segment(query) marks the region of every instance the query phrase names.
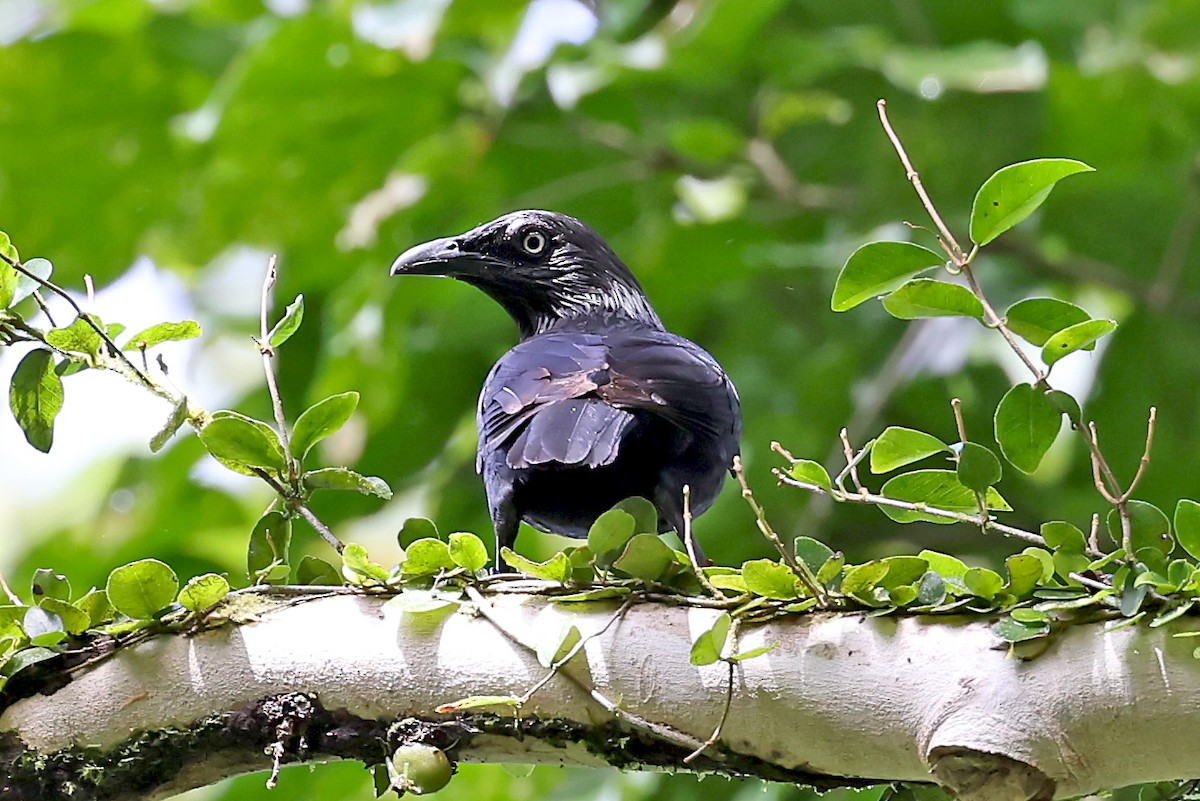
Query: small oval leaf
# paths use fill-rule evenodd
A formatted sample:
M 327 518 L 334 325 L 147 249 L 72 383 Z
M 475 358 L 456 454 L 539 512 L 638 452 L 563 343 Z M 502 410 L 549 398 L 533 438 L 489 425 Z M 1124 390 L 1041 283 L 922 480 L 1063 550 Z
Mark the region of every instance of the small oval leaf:
M 1071 326 L 1091 319 L 1089 314 L 1079 306 L 1062 300 L 1046 297 L 1036 297 L 1022 300 L 1011 306 L 1005 314 L 1006 324 L 1011 331 L 1036 346 L 1041 347 L 1054 334 Z
M 922 278 L 909 281 L 882 299 L 882 304 L 887 312 L 898 319 L 911 320 L 937 317 L 956 316 L 982 319 L 984 311 L 981 302 L 969 289 L 960 285 L 934 279 Z
M 1002 479 L 1002 467 L 1000 461 L 991 450 L 984 446 L 971 442 L 964 442 L 958 456 L 956 475 L 963 485 L 975 491 L 982 492 Z
M 234 412 L 222 411 L 213 415 L 213 419 L 199 431 L 200 439 L 210 454 L 222 461 L 245 467 L 256 467 L 283 472 L 286 468 L 286 459 L 276 431 L 265 423 Z
M 981 187 L 974 200 L 970 222 L 970 233 L 972 241 L 981 246 L 987 244 L 1028 217 L 1042 204 L 1056 183 L 1066 177 L 1082 172 L 1095 171 L 1092 167 L 1080 161 L 1058 158 L 1048 158 L 1028 161 L 1007 166 L 990 176 Z
M 359 399 L 359 393 L 352 391 L 328 397 L 314 404 L 302 413 L 297 420 L 292 433 L 291 453 L 302 462 L 314 445 L 339 429 L 347 422 L 357 407 Z
M 849 258 L 837 278 L 831 301 L 831 308 L 835 311 L 846 311 L 873 297 L 886 294 L 896 289 L 910 278 L 918 274 L 945 264 L 946 258 L 942 255 L 915 244 L 906 242 L 871 242 L 857 249 Z
M 43 453 L 48 453 L 53 444 L 54 422 L 63 405 L 64 399 L 62 382 L 55 370 L 51 352 L 44 349 L 37 349 L 28 353 L 18 365 L 12 377 L 10 388 L 10 408 L 16 421 L 21 428 L 29 444 Z
M 1050 336 L 1043 347 L 1041 354 L 1042 360 L 1048 367 L 1065 356 L 1078 350 L 1092 348 L 1097 340 L 1117 329 L 1117 322 L 1110 320 L 1092 319 L 1068 327 Z
M 143 559 L 114 569 L 109 575 L 106 586 L 106 593 L 110 603 L 117 611 L 137 620 L 149 620 L 173 602 L 179 589 L 177 576 L 168 565 L 156 559 Z
M 1019 384 L 1008 391 L 999 403 L 994 417 L 995 436 L 1003 454 L 1014 467 L 1027 474 L 1034 472 L 1056 439 L 1062 424 L 1062 414 L 1038 387 L 1027 384 Z
M 885 473 L 944 451 L 949 452 L 948 446 L 936 437 L 921 431 L 897 426 L 890 426 L 874 442 L 870 455 L 870 466 L 872 473 L 878 474 Z

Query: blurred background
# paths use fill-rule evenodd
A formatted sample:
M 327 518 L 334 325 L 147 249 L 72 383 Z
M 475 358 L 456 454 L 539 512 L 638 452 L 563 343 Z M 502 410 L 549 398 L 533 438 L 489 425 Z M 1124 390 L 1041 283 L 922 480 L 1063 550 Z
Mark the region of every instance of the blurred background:
M 990 444 L 991 414 L 1005 389 L 1026 377 L 995 335 L 968 321 L 900 323 L 872 304 L 834 315 L 828 297 L 845 257 L 869 238 L 933 239 L 901 222 L 928 223 L 878 122 L 874 102 L 881 97 L 936 203 L 962 240 L 974 191 L 999 166 L 1044 155 L 1080 158 L 1098 171 L 1060 184 L 1041 212 L 987 249 L 977 273 L 998 308 L 1027 295 L 1054 294 L 1123 324 L 1103 346 L 1056 365 L 1053 382 L 1083 400 L 1119 477 L 1130 478 L 1142 451 L 1147 407 L 1160 408 L 1154 460 L 1139 496 L 1167 507 L 1199 492 L 1194 441 L 1200 421 L 1200 257 L 1192 243 L 1200 215 L 1200 5 L 1176 0 L 1012 0 L 994 3 L 659 0 L 533 0 L 0 0 L 0 224 L 26 257 L 50 258 L 59 283 L 82 292 L 85 273 L 95 280 L 91 312 L 134 329 L 167 319 L 199 319 L 204 339 L 162 348 L 173 381 L 200 405 L 272 418 L 254 343 L 260 285 L 269 253 L 281 257 L 277 310 L 303 292 L 308 307 L 302 331 L 280 351 L 280 382 L 290 417 L 329 393 L 360 391 L 359 414 L 322 448 L 322 459 L 387 479 L 397 494 L 389 503 L 343 493 L 318 496 L 314 508 L 344 539 L 365 543 L 379 562 L 395 561 L 396 533 L 409 516 L 431 516 L 443 530 L 491 531 L 474 468 L 474 399 L 488 367 L 516 339 L 512 322 L 480 292 L 448 280 L 388 278 L 388 265 L 402 249 L 526 206 L 556 209 L 589 222 L 634 269 L 669 328 L 700 342 L 724 364 L 743 395 L 747 474 L 779 532 L 819 537 L 854 560 L 929 547 L 992 564 L 1017 547 L 962 526 L 894 525 L 875 509 L 835 507 L 773 484 L 771 440 L 839 469 L 838 429 L 860 444 L 893 423 L 956 439 L 949 398 L 962 397 L 971 437 Z M 263 488 L 210 462 L 187 430 L 156 457 L 146 447 L 171 410 L 112 374 L 69 377 L 51 454 L 30 449 L 9 415 L 0 413 L 0 571 L 20 590 L 39 565 L 69 573 L 77 587 L 101 582 L 112 567 L 148 555 L 168 561 L 182 575 L 221 570 L 241 580 L 248 533 L 269 499 Z M 544 769 L 521 778 L 494 766 L 467 766 L 442 798 L 763 798 L 759 783 Z M 1016 510 L 1005 521 L 1030 529 L 1051 518 L 1085 525 L 1100 510 L 1080 441 L 1065 433 L 1035 476 L 1007 475 L 999 488 Z M 730 564 L 770 553 L 731 487 L 696 529 L 713 559 Z M 368 777 L 357 765 L 287 773 L 273 799 L 371 798 Z M 259 776 L 193 793 L 193 799 L 266 797 Z M 533 557 L 564 543 L 525 532 L 516 547 Z M 332 556 L 310 530 L 297 526 L 297 549 Z M 6 384 L 23 350 L 0 350 L 0 383 Z M 797 788 L 769 787 L 772 800 L 805 797 Z

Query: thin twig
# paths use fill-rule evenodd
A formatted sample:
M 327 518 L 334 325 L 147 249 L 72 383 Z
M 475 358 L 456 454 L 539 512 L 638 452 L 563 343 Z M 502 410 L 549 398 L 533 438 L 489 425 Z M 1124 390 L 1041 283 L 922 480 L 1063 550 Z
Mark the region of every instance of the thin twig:
M 683 759 L 683 763 L 689 764 L 698 757 L 708 748 L 715 744 L 719 739 L 723 728 L 729 716 L 733 695 L 735 662 L 731 660 L 725 660 L 728 669 L 725 704 L 720 718 L 711 735 L 701 746 Z
M 632 726 L 665 741 L 692 751 L 702 746 L 701 741 L 668 725 L 648 720 L 621 708 L 614 702 L 605 696 L 586 680 L 571 673 L 563 672 L 564 676 L 587 694 L 603 708 L 615 717 L 626 722 Z M 499 631 L 514 643 L 535 654 L 537 650 L 535 646 L 526 642 L 503 621 L 479 590 L 469 583 L 464 589 L 481 614 Z
M 775 548 L 812 597 L 816 598 L 819 605 L 826 606 L 826 596 L 819 583 L 806 565 L 798 561 L 785 545 L 766 519 L 765 512 L 755 499 L 745 477 L 740 455 L 733 458 L 733 470 L 741 489 L 741 494 L 755 514 L 757 526 L 762 534 Z
M 857 471 L 857 465 L 865 456 L 867 452 L 866 447 L 855 453 L 848 437 L 848 430 L 844 426 L 839 432 L 839 437 L 847 464 L 845 468 L 839 473 L 835 483 L 845 492 L 844 481 L 845 477 L 849 475 L 857 491 L 861 492 L 865 491 L 859 479 Z
M 684 530 L 682 537 L 695 577 L 704 589 L 715 598 L 724 600 L 726 596 L 709 581 L 702 568 L 697 557 L 692 531 L 693 516 L 691 511 L 690 496 L 690 485 L 685 484 L 682 489 L 683 515 L 683 522 Z
M 1106 484 L 1105 476 L 1101 475 L 1106 464 L 1099 450 L 1096 425 L 1094 421 L 1089 421 L 1086 426 L 1089 433 L 1087 439 L 1089 447 L 1089 456 L 1091 464 L 1094 484 L 1097 490 L 1105 500 L 1112 504 L 1117 505 L 1120 501 L 1116 493 L 1120 492 L 1119 486 L 1115 485 L 1115 480 L 1109 474 L 1108 478 L 1113 481 L 1114 486 L 1110 489 Z
M 11 588 L 2 573 L 0 576 L 0 588 L 10 605 L 17 606 L 21 606 L 24 604 L 21 600 Z
M 547 674 L 518 699 L 517 707 L 527 704 L 532 696 L 559 673 L 565 665 L 571 661 L 586 645 L 591 640 L 604 634 L 617 620 L 621 619 L 636 600 L 632 597 L 625 600 L 624 602 L 601 628 L 580 639 L 563 657 L 552 664 Z
M 318 533 L 328 543 L 340 554 L 344 552 L 345 546 L 321 520 L 304 504 L 296 504 L 295 509 Z
M 962 410 L 962 404 L 960 399 L 956 397 L 950 400 L 955 420 L 956 427 L 960 442 L 964 443 L 968 441 Z
M 272 254 L 269 260 L 262 288 L 260 307 L 260 338 L 258 344 L 262 357 L 265 376 L 283 452 L 287 461 L 289 480 L 294 484 L 297 477 L 295 461 L 291 458 L 290 436 L 281 398 L 278 388 L 272 361 L 275 352 L 269 341 L 269 333 L 268 314 L 270 305 L 271 291 L 277 281 L 277 255 Z
M 1135 475 L 1128 487 L 1120 497 L 1122 503 L 1128 501 L 1143 477 L 1150 460 L 1154 437 L 1157 411 L 1155 407 L 1151 407 L 1149 412 L 1145 448 Z
M 1098 536 L 1100 525 L 1100 515 L 1093 512 L 1088 539 L 1088 546 L 1092 552 L 1100 553 L 1100 549 L 1098 543 Z

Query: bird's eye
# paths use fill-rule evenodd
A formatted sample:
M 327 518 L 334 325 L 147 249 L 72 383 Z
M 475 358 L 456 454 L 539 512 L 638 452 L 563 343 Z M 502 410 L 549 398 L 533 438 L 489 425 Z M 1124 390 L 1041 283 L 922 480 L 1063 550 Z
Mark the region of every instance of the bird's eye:
M 530 230 L 523 234 L 521 241 L 521 246 L 524 251 L 531 255 L 539 255 L 545 249 L 547 242 L 546 236 L 541 232 L 537 230 Z

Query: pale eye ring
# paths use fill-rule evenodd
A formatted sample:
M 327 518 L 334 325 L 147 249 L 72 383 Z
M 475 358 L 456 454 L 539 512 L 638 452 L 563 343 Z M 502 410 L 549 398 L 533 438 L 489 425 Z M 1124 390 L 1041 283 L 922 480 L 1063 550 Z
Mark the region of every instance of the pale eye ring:
M 535 230 L 530 230 L 523 234 L 521 241 L 521 246 L 524 251 L 531 255 L 538 255 L 544 251 L 547 243 L 547 238 L 541 231 Z

